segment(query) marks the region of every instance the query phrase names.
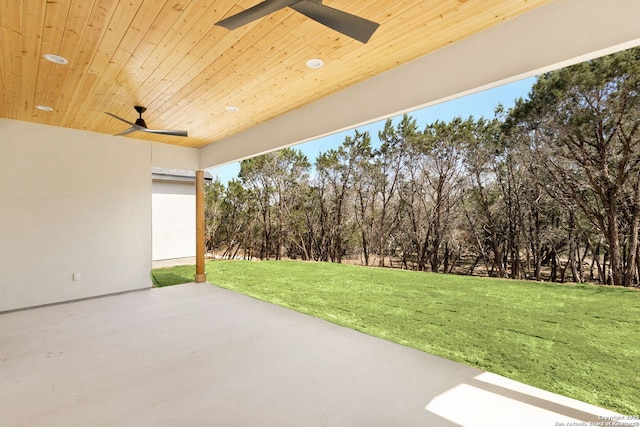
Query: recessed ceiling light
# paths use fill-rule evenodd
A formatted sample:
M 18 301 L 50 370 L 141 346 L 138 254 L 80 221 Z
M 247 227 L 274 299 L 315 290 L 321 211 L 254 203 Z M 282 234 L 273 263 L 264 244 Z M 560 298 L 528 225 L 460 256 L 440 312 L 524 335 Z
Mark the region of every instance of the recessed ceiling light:
M 310 59 L 306 62 L 306 66 L 313 69 L 321 68 L 324 64 L 322 60 L 321 59 L 313 58 L 314 59 Z
M 41 105 L 39 105 L 35 107 L 35 108 L 42 111 L 50 112 L 54 110 L 52 107 Z
M 47 60 L 54 63 L 62 65 L 68 64 L 68 60 L 64 57 L 53 54 L 44 54 L 43 57 Z
M 235 106 L 228 106 L 227 105 L 226 110 L 230 112 L 235 112 L 239 111 L 239 108 Z

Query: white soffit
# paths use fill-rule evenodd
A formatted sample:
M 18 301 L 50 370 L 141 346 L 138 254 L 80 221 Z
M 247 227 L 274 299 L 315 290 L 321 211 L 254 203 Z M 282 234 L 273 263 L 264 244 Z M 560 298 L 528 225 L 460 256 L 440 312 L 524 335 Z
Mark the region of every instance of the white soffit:
M 201 149 L 200 165 L 202 169 L 218 166 L 293 145 L 494 87 L 609 53 L 640 45 L 640 0 L 557 0 L 551 3 L 466 39 L 318 101 Z

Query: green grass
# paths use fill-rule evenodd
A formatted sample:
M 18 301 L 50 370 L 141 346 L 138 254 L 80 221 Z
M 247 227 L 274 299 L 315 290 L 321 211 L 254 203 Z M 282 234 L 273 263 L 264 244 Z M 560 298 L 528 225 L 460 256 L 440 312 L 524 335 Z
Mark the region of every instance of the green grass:
M 207 280 L 219 286 L 277 304 L 379 337 L 514 379 L 544 389 L 633 416 L 640 414 L 640 294 L 637 290 L 589 285 L 566 285 L 493 279 L 361 267 L 338 264 L 285 261 L 211 261 L 206 264 Z M 193 281 L 194 266 L 153 270 L 159 286 Z

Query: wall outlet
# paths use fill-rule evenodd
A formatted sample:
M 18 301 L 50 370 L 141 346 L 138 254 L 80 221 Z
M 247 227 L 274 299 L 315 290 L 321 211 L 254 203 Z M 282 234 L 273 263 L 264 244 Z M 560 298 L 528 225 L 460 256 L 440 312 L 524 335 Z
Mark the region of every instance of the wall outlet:
M 73 281 L 80 281 L 82 278 L 81 273 L 75 272 L 73 274 Z

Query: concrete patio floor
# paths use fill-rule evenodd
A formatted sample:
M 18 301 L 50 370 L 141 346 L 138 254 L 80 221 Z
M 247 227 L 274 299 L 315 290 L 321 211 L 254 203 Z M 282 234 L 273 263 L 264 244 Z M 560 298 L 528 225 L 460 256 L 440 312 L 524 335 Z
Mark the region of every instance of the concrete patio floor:
M 608 425 L 604 417 L 620 417 L 616 413 L 547 392 L 491 374 L 392 343 L 207 284 L 185 284 L 0 314 L 0 426 L 301 426 L 557 426 L 584 421 L 586 425 Z

